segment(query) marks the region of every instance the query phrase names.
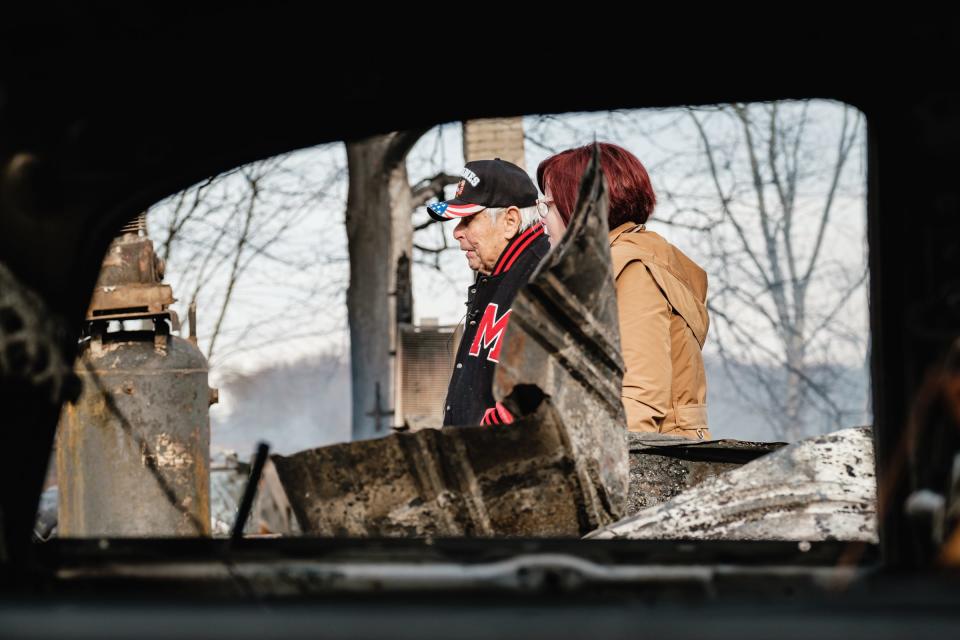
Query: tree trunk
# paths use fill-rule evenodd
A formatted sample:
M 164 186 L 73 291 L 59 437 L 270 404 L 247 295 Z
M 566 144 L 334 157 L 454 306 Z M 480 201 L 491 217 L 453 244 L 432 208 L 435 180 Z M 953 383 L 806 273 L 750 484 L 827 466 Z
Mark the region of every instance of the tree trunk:
M 795 326 L 786 340 L 786 363 L 787 369 L 783 431 L 783 437 L 790 442 L 800 439 L 808 433 L 804 412 L 804 376 L 807 372 L 806 352 L 801 333 Z
M 346 215 L 350 269 L 350 280 L 347 292 L 348 319 L 351 341 L 352 439 L 357 440 L 387 435 L 393 422 L 393 380 L 396 327 L 394 297 L 397 262 L 401 254 L 412 255 L 411 194 L 405 163 L 406 154 L 411 145 L 403 140 L 403 134 L 392 133 L 346 144 L 349 175 L 349 188 Z

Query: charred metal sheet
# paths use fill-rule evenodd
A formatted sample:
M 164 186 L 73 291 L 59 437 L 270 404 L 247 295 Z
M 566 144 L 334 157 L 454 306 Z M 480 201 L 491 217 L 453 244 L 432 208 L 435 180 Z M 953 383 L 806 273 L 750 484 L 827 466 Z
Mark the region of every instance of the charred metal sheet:
M 518 385 L 534 385 L 550 398 L 569 439 L 576 472 L 582 483 L 591 483 L 597 486 L 596 496 L 604 496 L 612 519 L 623 515 L 628 493 L 628 462 L 626 421 L 620 397 L 624 366 L 621 358 L 616 293 L 611 270 L 607 218 L 608 196 L 597 157 L 593 157 L 581 184 L 577 210 L 559 245 L 551 251 L 512 305 L 511 319 L 494 382 L 494 397 L 504 401 Z
M 542 400 L 536 410 L 505 428 L 469 427 L 443 430 L 431 429 L 304 451 L 291 456 L 273 455 L 272 459 L 302 530 L 307 534 L 331 536 L 578 536 L 609 520 L 609 506 L 603 505 L 595 484 L 583 484 L 575 469 L 577 452 L 572 448 L 566 426 L 548 398 Z
M 876 543 L 878 539 L 876 516 L 876 484 L 871 430 L 862 426 L 812 438 L 785 447 L 735 469 L 709 479 L 661 504 L 645 509 L 586 537 L 594 539 L 798 540 L 803 541 L 843 540 Z
M 683 437 L 648 433 L 629 433 L 630 453 L 630 490 L 626 514 L 631 515 L 647 507 L 662 503 L 710 478 L 739 467 L 746 463 L 783 447 L 786 443 L 760 443 L 734 440 L 692 441 Z

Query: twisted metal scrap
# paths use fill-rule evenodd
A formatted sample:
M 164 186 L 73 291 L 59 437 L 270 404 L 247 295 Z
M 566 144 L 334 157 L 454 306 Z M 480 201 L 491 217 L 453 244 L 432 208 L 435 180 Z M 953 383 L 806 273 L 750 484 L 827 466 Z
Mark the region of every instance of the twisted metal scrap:
M 627 433 L 620 393 L 624 366 L 621 355 L 616 294 L 610 263 L 607 190 L 596 151 L 581 183 L 577 209 L 559 245 L 551 251 L 514 301 L 502 355 L 494 382 L 494 396 L 515 411 L 522 411 L 510 397 L 515 388 L 533 384 L 549 397 L 568 433 L 581 482 L 596 487 L 596 494 L 607 503 L 604 507 L 613 519 L 623 514 L 629 486 Z

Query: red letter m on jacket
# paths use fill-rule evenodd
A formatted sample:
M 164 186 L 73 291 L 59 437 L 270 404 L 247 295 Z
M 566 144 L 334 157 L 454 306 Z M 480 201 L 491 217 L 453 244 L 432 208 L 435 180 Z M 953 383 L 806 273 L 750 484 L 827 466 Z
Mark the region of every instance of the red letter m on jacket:
M 481 348 L 488 349 L 487 359 L 494 362 L 499 362 L 499 355 L 502 344 L 501 338 L 508 324 L 511 311 L 507 310 L 500 319 L 496 317 L 498 305 L 490 302 L 484 313 L 468 354 L 475 357 L 479 356 Z

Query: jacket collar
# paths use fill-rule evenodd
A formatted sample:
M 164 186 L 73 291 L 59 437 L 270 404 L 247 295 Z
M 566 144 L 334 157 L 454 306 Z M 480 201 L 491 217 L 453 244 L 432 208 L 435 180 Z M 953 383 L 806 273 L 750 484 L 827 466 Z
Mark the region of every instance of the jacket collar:
M 502 275 L 511 269 L 522 254 L 529 250 L 536 240 L 543 236 L 544 230 L 542 224 L 538 222 L 521 233 L 514 236 L 508 243 L 499 257 L 490 276 L 497 276 Z
M 638 224 L 634 222 L 628 221 L 609 231 L 609 241 L 611 245 L 621 236 L 626 233 L 645 231 L 645 224 Z

